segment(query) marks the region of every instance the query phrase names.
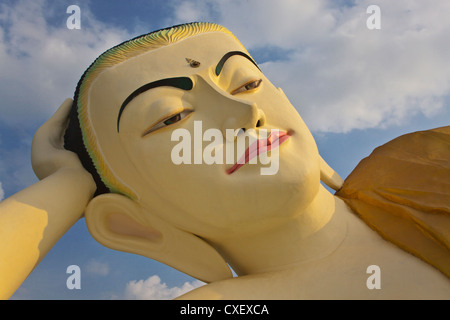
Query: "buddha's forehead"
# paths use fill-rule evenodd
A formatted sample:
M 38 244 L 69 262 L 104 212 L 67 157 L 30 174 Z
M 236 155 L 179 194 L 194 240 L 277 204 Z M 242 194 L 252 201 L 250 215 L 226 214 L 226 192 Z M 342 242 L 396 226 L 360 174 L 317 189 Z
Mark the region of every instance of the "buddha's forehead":
M 94 99 L 99 94 L 109 91 L 109 98 L 113 94 L 119 101 L 123 101 L 130 93 L 144 84 L 154 81 L 166 78 L 183 76 L 188 77 L 196 73 L 205 72 L 205 69 L 213 70 L 222 57 L 227 53 L 231 51 L 245 51 L 241 44 L 231 35 L 221 32 L 211 32 L 190 37 L 166 46 L 158 48 L 129 59 L 105 70 L 97 77 L 92 86 L 90 92 Z M 200 62 L 200 66 L 196 68 L 191 67 L 186 58 Z

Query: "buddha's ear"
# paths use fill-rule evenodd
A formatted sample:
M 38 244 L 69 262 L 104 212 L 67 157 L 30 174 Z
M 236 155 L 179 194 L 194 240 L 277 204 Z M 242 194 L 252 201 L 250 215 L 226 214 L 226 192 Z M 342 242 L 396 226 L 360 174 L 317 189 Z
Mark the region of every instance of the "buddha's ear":
M 334 190 L 337 191 L 341 188 L 344 182 L 342 178 L 329 166 L 321 156 L 319 156 L 320 158 L 320 178 L 323 183 Z
M 147 212 L 134 201 L 122 195 L 109 193 L 98 196 L 91 200 L 86 210 L 85 215 L 87 226 L 92 236 L 100 243 L 112 249 L 142 255 L 168 265 L 204 282 L 211 282 L 233 277 L 232 273 L 224 260 L 213 247 L 200 238 L 190 233 L 181 230 L 169 224 L 151 213 Z

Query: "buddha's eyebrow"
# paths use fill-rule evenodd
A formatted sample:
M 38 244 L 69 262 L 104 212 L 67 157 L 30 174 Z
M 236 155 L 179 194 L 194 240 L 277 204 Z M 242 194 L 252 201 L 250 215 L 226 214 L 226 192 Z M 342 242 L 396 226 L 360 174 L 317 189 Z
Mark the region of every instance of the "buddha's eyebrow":
M 177 77 L 173 78 L 168 78 L 162 79 L 148 83 L 140 87 L 131 93 L 124 101 L 121 106 L 118 114 L 117 123 L 117 132 L 119 132 L 119 124 L 121 116 L 125 108 L 129 102 L 135 98 L 140 94 L 144 92 L 158 87 L 167 86 L 176 88 L 184 90 L 191 90 L 193 87 L 193 83 L 191 79 L 187 77 Z
M 260 70 L 257 64 L 256 63 L 250 56 L 243 52 L 239 51 L 233 51 L 226 53 L 219 62 L 216 67 L 215 72 L 216 76 L 219 76 L 221 72 L 226 61 L 233 56 L 236 55 L 242 56 L 246 58 L 250 61 Z

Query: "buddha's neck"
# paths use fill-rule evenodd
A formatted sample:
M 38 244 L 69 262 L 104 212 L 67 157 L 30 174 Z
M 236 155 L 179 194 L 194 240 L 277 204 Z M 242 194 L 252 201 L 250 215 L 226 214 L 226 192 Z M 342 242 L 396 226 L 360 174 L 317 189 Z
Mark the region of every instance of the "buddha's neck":
M 342 242 L 346 235 L 347 230 L 345 216 L 346 207 L 341 204 L 338 199 L 328 192 L 325 188 L 321 187 L 314 201 L 294 218 L 284 224 L 252 237 L 246 236 L 229 238 L 215 243 L 220 252 L 224 255 L 238 275 L 251 274 L 270 271 L 282 270 L 291 266 L 322 258 L 332 253 Z

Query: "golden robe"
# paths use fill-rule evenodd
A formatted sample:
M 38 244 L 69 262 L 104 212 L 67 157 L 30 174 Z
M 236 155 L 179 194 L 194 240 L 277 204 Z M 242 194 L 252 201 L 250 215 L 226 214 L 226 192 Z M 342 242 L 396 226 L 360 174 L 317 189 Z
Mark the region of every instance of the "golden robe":
M 337 193 L 357 215 L 384 238 L 432 265 L 450 278 L 450 126 L 430 130 L 417 132 L 401 136 L 375 149 L 370 156 L 362 160 L 354 170 L 347 178 L 343 186 Z

